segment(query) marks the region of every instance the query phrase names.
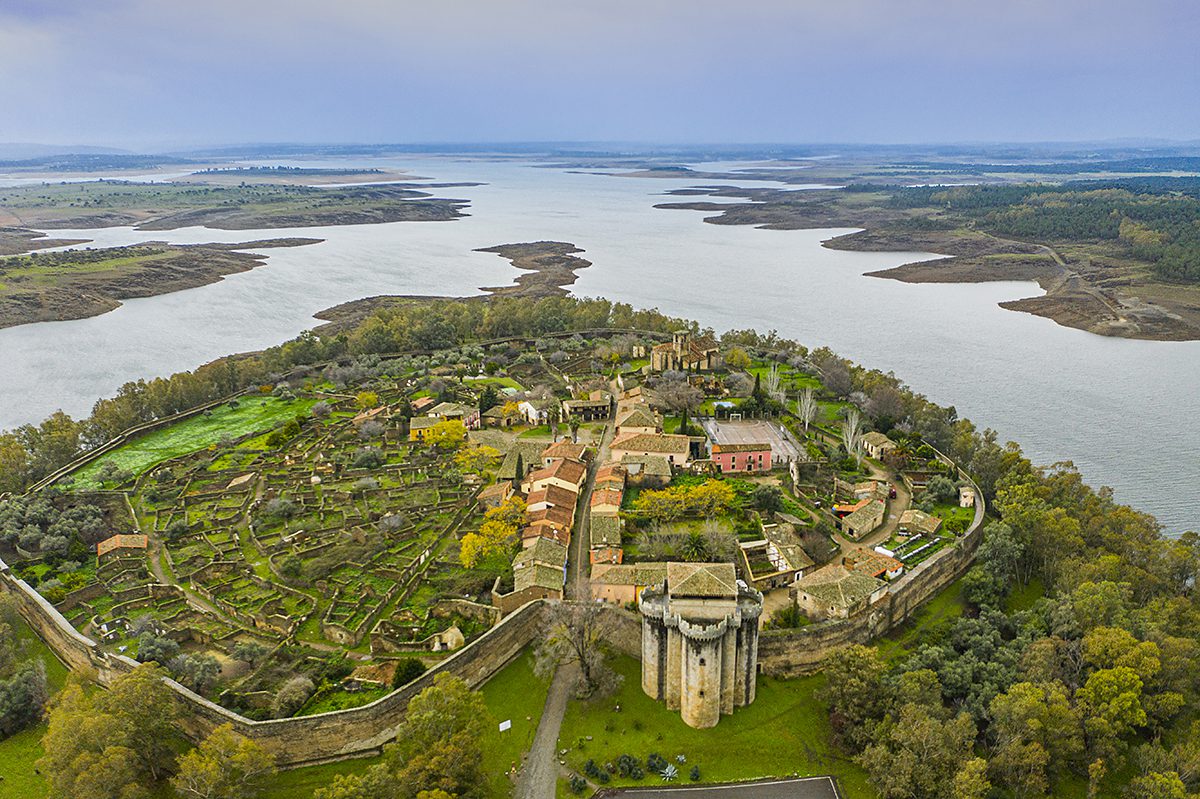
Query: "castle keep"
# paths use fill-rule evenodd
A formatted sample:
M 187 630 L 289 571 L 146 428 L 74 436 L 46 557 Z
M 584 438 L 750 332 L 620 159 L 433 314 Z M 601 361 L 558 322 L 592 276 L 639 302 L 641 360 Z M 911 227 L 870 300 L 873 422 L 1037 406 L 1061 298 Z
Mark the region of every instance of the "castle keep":
M 680 711 L 684 722 L 695 728 L 715 727 L 720 717 L 754 701 L 758 643 L 758 621 L 762 611 L 762 594 L 737 581 L 733 564 L 668 563 L 665 582 L 643 591 L 639 602 L 642 618 L 642 687 L 646 694 Z

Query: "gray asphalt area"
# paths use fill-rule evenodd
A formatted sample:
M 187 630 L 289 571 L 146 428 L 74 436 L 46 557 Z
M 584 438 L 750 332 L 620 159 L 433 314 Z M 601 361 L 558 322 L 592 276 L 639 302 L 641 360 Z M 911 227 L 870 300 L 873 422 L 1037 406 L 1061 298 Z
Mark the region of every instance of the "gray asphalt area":
M 690 786 L 628 789 L 604 792 L 600 795 L 618 797 L 623 799 L 841 799 L 831 777 L 808 778 L 787 780 L 774 780 L 723 786 Z
M 767 443 L 771 446 L 772 460 L 777 464 L 798 459 L 800 455 L 798 446 L 788 432 L 778 424 L 765 420 L 752 420 L 724 421 L 708 418 L 700 421 L 710 441 L 723 444 Z

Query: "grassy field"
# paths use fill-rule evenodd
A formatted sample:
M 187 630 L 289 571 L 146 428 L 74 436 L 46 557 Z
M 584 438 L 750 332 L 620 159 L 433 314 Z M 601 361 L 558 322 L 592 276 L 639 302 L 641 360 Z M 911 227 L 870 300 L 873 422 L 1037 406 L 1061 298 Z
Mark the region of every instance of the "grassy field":
M 640 688 L 640 662 L 625 656 L 614 659 L 613 665 L 625 680 L 615 696 L 590 702 L 572 701 L 564 720 L 558 748 L 570 750 L 566 757 L 569 766 L 580 773 L 589 757 L 602 765 L 627 752 L 643 761 L 653 752 L 673 763 L 680 753 L 688 759 L 679 767 L 684 784 L 691 766 L 699 766 L 702 782 L 740 781 L 769 776 L 809 776 L 831 774 L 839 778 L 846 799 L 867 799 L 873 796 L 863 771 L 831 747 L 827 710 L 813 695 L 825 679 L 821 675 L 790 680 L 760 677 L 755 703 L 723 718 L 715 729 L 697 730 L 685 725 L 678 714 L 646 696 Z M 615 778 L 611 785 L 656 785 L 660 781 L 650 774 L 640 784 Z
M 96 476 L 102 464 L 112 462 L 122 469 L 141 474 L 162 461 L 188 454 L 218 443 L 226 435 L 235 438 L 252 432 L 270 429 L 296 415 L 307 414 L 316 401 L 311 399 L 286 400 L 270 396 L 241 398 L 238 406 L 221 405 L 209 412 L 146 435 L 113 451 L 81 469 L 73 475 L 77 488 L 101 488 Z
M 0 799 L 37 799 L 46 795 L 47 787 L 45 780 L 35 772 L 35 761 L 43 755 L 40 740 L 46 729 L 44 722 L 0 741 Z M 41 658 L 46 666 L 48 680 L 52 693 L 59 691 L 66 681 L 67 669 L 37 637 L 29 627 L 22 622 L 17 627 L 17 637 L 26 642 L 29 652 Z
M 549 682 L 534 675 L 532 651 L 527 650 L 485 684 L 481 689 L 496 726 L 492 727 L 483 742 L 485 768 L 492 777 L 492 796 L 498 799 L 512 795 L 512 783 L 508 775 L 513 768 L 519 766 L 535 735 L 549 687 Z M 511 719 L 512 728 L 502 733 L 498 728 L 499 723 Z
M 962 582 L 961 578 L 945 588 L 909 617 L 907 621 L 878 640 L 876 644 L 881 656 L 889 661 L 893 661 L 904 658 L 922 642 L 929 642 L 938 628 L 947 627 L 963 614 L 967 606 L 962 595 Z

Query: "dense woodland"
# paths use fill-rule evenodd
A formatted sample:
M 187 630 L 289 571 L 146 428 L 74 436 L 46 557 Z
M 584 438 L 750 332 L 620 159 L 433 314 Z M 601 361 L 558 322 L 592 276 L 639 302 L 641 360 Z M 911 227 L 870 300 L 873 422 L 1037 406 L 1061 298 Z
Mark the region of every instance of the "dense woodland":
M 1196 179 L 1138 178 L 1125 180 L 1085 181 L 1061 184 L 980 185 L 947 187 L 927 186 L 896 190 L 890 202 L 894 208 L 939 208 L 944 225 L 950 229 L 964 222 L 995 235 L 1052 244 L 1100 241 L 1121 245 L 1132 257 L 1150 264 L 1155 276 L 1162 281 L 1200 283 L 1200 186 Z

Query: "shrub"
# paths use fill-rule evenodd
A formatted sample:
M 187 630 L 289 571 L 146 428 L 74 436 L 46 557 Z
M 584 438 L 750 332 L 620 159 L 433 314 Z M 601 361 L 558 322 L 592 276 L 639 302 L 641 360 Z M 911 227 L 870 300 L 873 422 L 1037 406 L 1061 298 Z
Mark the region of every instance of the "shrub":
M 292 716 L 305 704 L 312 694 L 315 686 L 312 680 L 306 677 L 298 675 L 290 679 L 282 686 L 274 699 L 272 707 L 273 715 L 277 718 L 283 718 Z
M 383 465 L 385 459 L 382 452 L 378 449 L 374 448 L 364 448 L 357 451 L 352 462 L 352 467 L 356 469 L 375 469 Z
M 392 680 L 392 687 L 395 689 L 407 684 L 421 675 L 426 671 L 426 667 L 419 659 L 412 657 L 408 657 L 397 660 L 397 667 Z

